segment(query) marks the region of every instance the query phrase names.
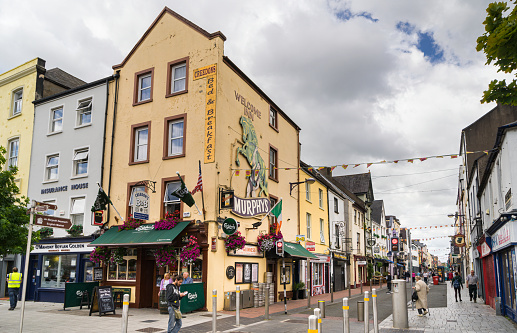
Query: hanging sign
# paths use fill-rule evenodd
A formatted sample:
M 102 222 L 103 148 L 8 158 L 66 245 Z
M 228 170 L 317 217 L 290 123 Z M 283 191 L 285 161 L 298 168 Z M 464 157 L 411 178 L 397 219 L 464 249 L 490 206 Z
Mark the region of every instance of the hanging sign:
M 227 235 L 232 235 L 237 231 L 238 225 L 236 221 L 232 218 L 228 218 L 226 219 L 225 219 L 222 225 L 222 228 L 223 232 Z
M 296 242 L 306 241 L 305 240 L 305 235 L 296 235 Z
M 461 234 L 458 234 L 454 236 L 454 245 L 457 247 L 464 247 L 466 245 L 465 242 L 465 235 Z
M 234 206 L 231 212 L 242 217 L 252 217 L 266 214 L 270 211 L 271 203 L 268 198 L 257 198 L 245 199 L 234 196 Z
M 305 246 L 308 251 L 314 252 L 315 250 L 315 242 L 307 241 Z
M 235 270 L 234 266 L 228 266 L 226 270 L 226 277 L 229 279 L 233 279 L 235 276 Z
M 220 209 L 233 209 L 234 207 L 234 191 L 232 190 L 221 190 L 220 195 Z
M 142 191 L 135 191 L 133 195 L 132 201 L 133 205 L 133 216 L 135 219 L 144 220 L 149 220 L 149 196 L 146 192 Z

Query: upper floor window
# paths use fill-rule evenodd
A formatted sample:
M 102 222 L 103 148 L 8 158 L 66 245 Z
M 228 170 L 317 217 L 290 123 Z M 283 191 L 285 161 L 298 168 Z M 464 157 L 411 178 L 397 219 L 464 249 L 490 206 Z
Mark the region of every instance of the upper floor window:
M 269 125 L 275 129 L 278 129 L 277 115 L 277 111 L 274 108 L 270 107 L 269 121 Z
M 336 198 L 334 198 L 334 211 L 335 213 L 339 213 L 338 203 L 338 199 Z
M 84 220 L 85 204 L 85 197 L 78 197 L 76 198 L 72 198 L 71 202 L 70 217 L 73 225 L 83 225 Z
M 22 110 L 23 89 L 23 88 L 21 88 L 13 92 L 12 107 L 11 116 L 14 116 L 20 114 Z
M 53 155 L 47 156 L 46 161 L 45 180 L 56 180 L 58 179 L 59 159 L 59 154 L 57 154 Z
M 19 138 L 14 138 L 16 139 L 11 139 L 8 143 L 8 167 L 17 167 L 18 163 L 19 149 Z
M 274 180 L 278 180 L 278 169 L 277 171 L 278 163 L 278 153 L 277 149 L 271 146 L 270 145 L 269 158 L 269 178 L 273 179 Z
M 307 239 L 309 239 L 310 240 L 312 235 L 311 234 L 311 215 L 310 213 L 306 213 L 306 217 L 307 233 Z
M 148 152 L 149 148 L 148 144 L 149 126 L 141 126 L 143 127 L 133 128 L 133 157 L 132 162 L 140 162 L 148 160 Z
M 269 220 L 270 218 L 270 225 L 275 225 L 278 221 L 276 216 L 272 214 L 268 214 L 270 215 Z M 276 198 L 272 197 L 270 197 L 270 205 L 271 209 L 273 209 L 277 203 L 279 201 Z
M 322 189 L 319 189 L 319 208 L 322 208 L 323 210 L 323 193 Z
M 89 150 L 90 149 L 87 148 L 83 149 L 78 149 L 74 151 L 73 166 L 73 176 L 82 176 L 87 175 L 88 171 Z
M 354 224 L 358 225 L 357 224 L 358 221 L 357 220 L 357 210 L 354 209 Z
M 171 157 L 184 155 L 184 129 L 185 121 L 183 117 L 179 119 L 175 119 L 168 122 L 167 145 L 168 149 L 167 156 Z
M 89 98 L 78 102 L 77 113 L 77 117 L 76 126 L 84 126 L 90 124 L 91 124 L 92 101 L 92 100 L 93 99 Z
M 181 185 L 180 181 L 174 181 L 165 184 L 164 208 L 164 215 L 169 214 L 175 214 L 177 210 L 179 213 L 181 206 L 181 200 L 172 193 L 177 190 Z
M 151 102 L 153 93 L 153 86 L 154 68 L 152 68 L 136 73 L 135 74 L 134 98 L 133 105 L 137 105 L 142 103 Z
M 167 82 L 167 90 L 166 97 L 177 95 L 188 91 L 188 79 L 189 65 L 188 67 L 189 58 L 188 57 L 180 59 L 168 63 Z
M 306 182 L 305 181 L 306 196 L 306 200 L 309 201 L 311 200 L 311 188 L 310 183 Z
M 335 241 L 335 247 L 339 249 L 341 244 L 340 243 L 339 239 L 340 233 L 340 228 L 338 224 L 336 224 L 334 225 L 335 229 L 334 233 Z
M 45 215 L 54 216 L 55 214 L 55 210 L 49 209 L 47 209 L 44 213 Z M 54 205 L 56 204 L 56 200 L 44 200 L 43 203 L 46 203 Z
M 58 107 L 58 108 L 51 110 L 51 117 L 50 132 L 53 133 L 57 132 L 61 132 L 63 127 L 63 107 Z
M 322 219 L 320 219 L 320 242 L 323 244 L 325 244 L 324 227 L 324 220 Z

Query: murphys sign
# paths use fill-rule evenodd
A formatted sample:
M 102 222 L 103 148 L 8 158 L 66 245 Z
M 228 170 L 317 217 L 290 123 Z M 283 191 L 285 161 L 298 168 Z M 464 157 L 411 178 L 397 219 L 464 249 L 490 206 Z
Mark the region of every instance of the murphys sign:
M 231 212 L 241 217 L 253 217 L 259 215 L 267 214 L 270 210 L 270 202 L 268 198 L 255 198 L 245 199 L 234 196 L 234 207 Z

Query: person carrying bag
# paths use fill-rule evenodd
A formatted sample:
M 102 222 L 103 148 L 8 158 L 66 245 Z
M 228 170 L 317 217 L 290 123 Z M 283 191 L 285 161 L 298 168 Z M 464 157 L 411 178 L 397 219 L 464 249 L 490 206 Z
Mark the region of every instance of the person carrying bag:
M 181 329 L 182 323 L 182 315 L 179 309 L 180 303 L 181 298 L 188 294 L 188 292 L 181 293 L 179 289 L 183 281 L 183 277 L 180 275 L 174 276 L 174 282 L 166 286 L 166 296 L 168 304 L 169 319 L 168 324 L 168 333 L 177 333 Z

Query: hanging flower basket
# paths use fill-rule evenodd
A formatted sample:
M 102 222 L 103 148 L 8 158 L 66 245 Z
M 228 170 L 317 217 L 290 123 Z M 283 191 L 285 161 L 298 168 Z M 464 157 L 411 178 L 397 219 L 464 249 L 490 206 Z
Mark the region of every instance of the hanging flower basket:
M 111 250 L 111 254 L 109 260 L 110 263 L 115 264 L 123 264 L 125 261 L 123 257 L 127 254 L 127 249 L 125 248 L 118 248 L 114 250 Z
M 201 253 L 199 245 L 195 236 L 191 236 L 190 235 L 188 244 L 184 246 L 181 250 L 180 257 L 181 262 L 185 265 L 189 265 L 193 263 L 199 257 Z
M 227 253 L 230 251 L 234 251 L 234 252 L 245 247 L 246 242 L 245 237 L 241 236 L 241 233 L 238 231 L 232 235 L 228 236 L 225 241 L 225 246 Z
M 154 253 L 155 261 L 158 267 L 163 267 L 173 264 L 171 265 L 175 265 L 177 262 L 177 254 L 175 249 L 171 246 L 165 246 L 160 249 L 156 250 Z
M 99 246 L 94 249 L 90 254 L 90 261 L 97 264 L 103 263 L 106 264 L 110 261 L 111 255 L 111 250 L 104 246 Z
M 283 236 L 279 230 L 278 236 L 275 232 L 270 232 L 269 234 L 259 235 L 257 238 L 258 245 L 261 252 L 266 252 L 274 248 L 275 244 L 276 241 L 281 239 L 284 237 Z
M 155 222 L 154 227 L 155 230 L 169 230 L 175 227 L 179 221 L 179 211 L 177 211 L 173 214 L 171 214 L 167 213 L 164 219 Z
M 83 231 L 83 226 L 81 225 L 73 225 L 70 229 L 66 230 L 69 235 L 73 237 L 76 237 L 81 235 Z
M 48 238 L 52 236 L 53 234 L 53 228 L 49 227 L 44 227 L 39 230 L 40 236 L 42 238 Z
M 127 230 L 132 230 L 136 229 L 142 225 L 143 223 L 143 221 L 142 220 L 138 220 L 131 217 L 127 219 L 122 225 L 118 226 L 118 231 Z

